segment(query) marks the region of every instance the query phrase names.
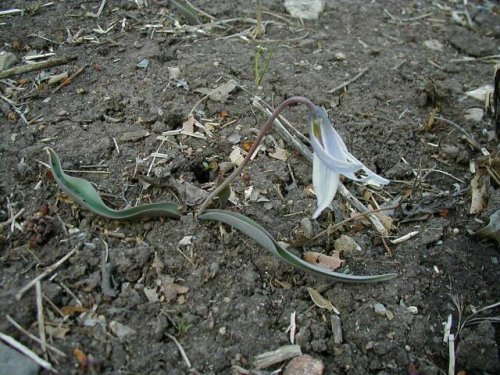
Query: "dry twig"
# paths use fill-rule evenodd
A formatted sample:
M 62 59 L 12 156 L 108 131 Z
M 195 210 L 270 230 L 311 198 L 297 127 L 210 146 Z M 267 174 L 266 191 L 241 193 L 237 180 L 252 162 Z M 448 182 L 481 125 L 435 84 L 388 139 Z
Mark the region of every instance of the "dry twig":
M 4 96 L 0 94 L 0 99 L 1 99 L 8 103 L 11 107 L 19 116 L 25 123 L 27 126 L 29 123 L 22 112 L 18 107 L 17 109 L 16 103 Z M 1 71 L 0 73 L 1 75 Z
M 7 335 L 0 332 L 0 339 L 12 347 L 28 357 L 34 361 L 39 365 L 49 371 L 56 372 L 52 365 L 47 361 L 41 358 L 27 347 L 20 343 L 12 337 Z
M 52 92 L 53 94 L 57 92 L 63 87 L 69 85 L 76 77 L 82 73 L 85 68 L 85 66 L 84 66 L 79 69 L 72 75 L 68 78 L 64 79 L 60 85 L 55 89 Z
M 42 300 L 41 285 L 40 280 L 37 280 L 35 284 L 36 294 L 37 317 L 39 334 L 40 338 L 40 343 L 41 349 L 44 354 L 45 359 L 47 359 L 47 347 L 45 331 L 45 324 L 43 312 L 43 305 Z
M 437 115 L 434 118 L 447 124 L 450 125 L 462 133 L 463 133 L 468 142 L 478 151 L 482 150 L 481 149 L 481 146 L 479 144 L 473 137 L 470 133 L 460 126 L 454 122 L 441 116 Z
M 71 257 L 80 247 L 80 245 L 77 245 L 68 253 L 54 264 L 46 268 L 42 273 L 32 280 L 18 291 L 15 296 L 17 300 L 20 300 L 25 292 L 35 285 L 37 281 L 41 280 L 50 274 L 61 265 Z
M 37 337 L 26 330 L 9 315 L 7 313 L 6 318 L 16 329 L 17 329 L 32 340 L 40 344 L 41 344 L 41 340 Z M 46 345 L 48 349 L 52 351 L 56 354 L 62 357 L 66 357 L 66 354 L 63 352 L 47 343 Z
M 0 224 L 0 231 L 5 227 L 9 225 L 15 221 L 18 217 L 22 215 L 22 214 L 25 210 L 25 208 L 23 208 L 14 215 L 6 221 L 1 223 Z
M 16 67 L 0 71 L 0 79 L 8 78 L 12 76 L 26 73 L 38 70 L 46 69 L 47 68 L 66 64 L 72 61 L 77 60 L 78 56 L 70 56 L 68 57 L 58 58 L 36 63 Z
M 331 93 L 332 94 L 338 91 L 340 91 L 342 90 L 349 85 L 354 82 L 365 74 L 368 70 L 368 68 L 364 68 L 356 75 L 350 79 L 344 82 L 330 90 L 327 91 L 327 93 Z
M 178 349 L 186 365 L 190 370 L 192 366 L 192 365 L 183 348 L 176 338 L 173 336 L 167 333 L 165 335 L 174 342 Z

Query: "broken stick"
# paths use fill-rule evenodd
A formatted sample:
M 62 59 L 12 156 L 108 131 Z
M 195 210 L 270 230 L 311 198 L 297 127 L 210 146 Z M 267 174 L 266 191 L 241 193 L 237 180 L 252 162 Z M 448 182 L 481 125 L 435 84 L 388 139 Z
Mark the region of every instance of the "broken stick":
M 51 59 L 46 61 L 34 63 L 32 64 L 20 66 L 0 71 L 0 79 L 7 78 L 16 75 L 27 73 L 33 71 L 40 70 L 55 66 L 62 65 L 66 64 L 77 59 L 77 56 L 70 56 L 66 57 Z

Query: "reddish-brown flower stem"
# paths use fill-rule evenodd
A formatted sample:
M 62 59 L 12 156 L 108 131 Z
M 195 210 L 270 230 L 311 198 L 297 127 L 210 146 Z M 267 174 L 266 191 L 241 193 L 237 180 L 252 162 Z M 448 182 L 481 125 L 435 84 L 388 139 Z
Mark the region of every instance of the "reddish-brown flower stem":
M 263 125 L 258 135 L 240 166 L 236 169 L 218 186 L 211 193 L 202 204 L 198 211 L 198 215 L 202 214 L 213 199 L 237 177 L 241 174 L 243 170 L 250 160 L 265 136 L 272 126 L 273 122 L 279 115 L 279 114 L 289 106 L 295 104 L 305 104 L 311 112 L 316 106 L 308 98 L 298 96 L 287 99 L 278 106 Z

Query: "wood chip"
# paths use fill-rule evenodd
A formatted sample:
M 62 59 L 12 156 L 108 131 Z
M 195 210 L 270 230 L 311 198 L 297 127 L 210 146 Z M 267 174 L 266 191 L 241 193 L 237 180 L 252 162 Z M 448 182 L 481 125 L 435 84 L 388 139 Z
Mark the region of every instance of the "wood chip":
M 147 130 L 143 129 L 141 130 L 133 131 L 124 133 L 120 136 L 119 141 L 123 142 L 132 141 L 137 141 L 146 137 L 150 135 L 150 134 Z
M 294 357 L 302 355 L 301 349 L 299 345 L 286 345 L 281 347 L 276 350 L 263 353 L 259 355 L 254 358 L 254 365 L 257 369 L 261 369 L 266 368 L 274 364 L 282 362 Z

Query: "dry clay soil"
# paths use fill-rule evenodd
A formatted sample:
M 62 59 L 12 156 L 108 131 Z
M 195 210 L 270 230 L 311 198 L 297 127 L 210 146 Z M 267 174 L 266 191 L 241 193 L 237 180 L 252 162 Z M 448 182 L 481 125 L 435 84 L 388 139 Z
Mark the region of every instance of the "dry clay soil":
M 100 373 L 105 374 L 239 374 L 237 367 L 253 370 L 256 355 L 290 344 L 289 326 L 292 313 L 296 313 L 295 343 L 306 353 L 323 362 L 326 374 L 439 374 L 448 372 L 449 352 L 443 341 L 443 323 L 452 315 L 452 333 L 456 333 L 456 368 L 471 374 L 500 374 L 497 327 L 486 319 L 461 328 L 457 320 L 500 300 L 497 243 L 473 236 L 499 206 L 498 188 L 483 174 L 485 204 L 479 213 L 471 214 L 471 162 L 480 167 L 488 159 L 465 140 L 462 132 L 442 121 L 428 121 L 432 112 L 458 124 L 492 155 L 499 151 L 489 117 L 474 121 L 464 118 L 467 110 L 485 105 L 463 93 L 493 82 L 494 58 L 480 58 L 498 54 L 499 10 L 493 2 L 469 1 L 468 10 L 475 28 L 455 22 L 451 12 L 463 10 L 461 1 L 328 1 L 319 21 L 302 21 L 290 17 L 281 1 L 263 1 L 265 31 L 261 39 L 253 39 L 255 12 L 253 1 L 193 1 L 214 19 L 211 25 L 195 26 L 165 1 L 150 0 L 141 9 L 133 2 L 108 0 L 99 17 L 93 17 L 102 1 L 55 1 L 44 7 L 45 2 L 1 1 L 1 9 L 24 8 L 26 13 L 0 17 L 0 50 L 15 54 L 20 65 L 24 56 L 53 52 L 57 57 L 78 56 L 72 63 L 4 79 L 0 83 L 1 95 L 13 102 L 28 123 L 3 99 L 0 121 L 0 223 L 24 208 L 15 225 L 3 226 L 0 235 L 0 329 L 41 355 L 40 346 L 15 329 L 6 319 L 7 314 L 32 333 L 39 335 L 34 287 L 16 299 L 18 290 L 76 246 L 79 250 L 41 282 L 47 341 L 66 354 L 66 358 L 50 352 L 49 359 L 60 374 Z M 336 238 L 348 234 L 361 249 L 343 251 L 344 271 L 362 275 L 396 272 L 399 277 L 387 282 L 363 285 L 335 283 L 306 274 L 279 261 L 245 235 L 214 222 L 197 222 L 194 212 L 217 178 L 216 165 L 226 166 L 234 146 L 246 148 L 267 116 L 251 104 L 255 94 L 274 107 L 290 96 L 303 95 L 326 109 L 351 152 L 373 170 L 393 182 L 378 191 L 345 181 L 346 187 L 366 205 L 400 203 L 398 208 L 387 213 L 393 219 L 387 250 L 377 231 L 364 219 L 353 220 L 316 241 L 292 249 L 298 255 L 311 250 L 331 255 Z M 355 213 L 340 194 L 318 220 L 309 220 L 315 208 L 310 164 L 273 130 L 244 176 L 233 183 L 234 198 L 227 208 L 245 214 L 262 225 L 278 240 L 289 243 L 323 230 Z M 170 201 L 183 205 L 183 219 L 121 222 L 99 217 L 76 204 L 59 189 L 47 169 L 47 146 L 54 148 L 68 173 L 91 180 L 109 205 L 117 208 L 158 201 Z M 306 288 L 315 288 L 338 309 L 343 338 L 332 335 L 332 311 L 315 306 Z M 306 109 L 297 105 L 286 110 L 284 115 L 304 136 L 308 134 Z M 182 129 L 193 108 L 199 138 L 180 134 L 157 139 L 164 132 Z M 213 89 L 231 80 L 239 85 L 220 101 L 204 97 L 201 89 Z M 263 48 L 261 73 L 271 50 L 270 66 L 257 87 L 254 62 L 259 46 Z M 82 68 L 81 72 L 59 89 L 46 78 L 67 72 L 70 76 Z M 366 73 L 344 89 L 328 92 L 365 69 Z M 418 235 L 396 246 L 390 240 L 417 230 Z M 190 370 L 171 337 L 176 337 L 192 364 Z M 483 318 L 495 315 L 495 310 L 476 315 Z M 204 25 L 212 21 L 207 16 L 198 15 Z M 273 371 L 287 362 L 257 372 Z

